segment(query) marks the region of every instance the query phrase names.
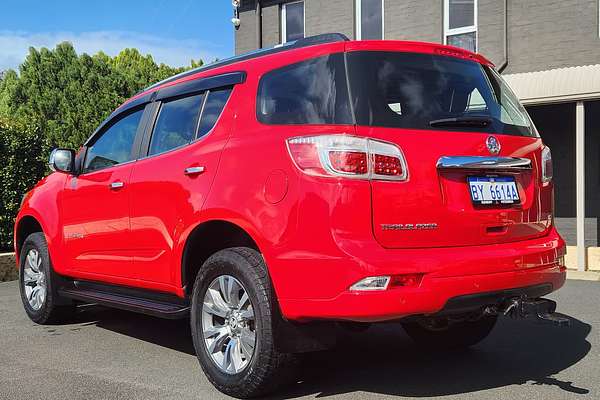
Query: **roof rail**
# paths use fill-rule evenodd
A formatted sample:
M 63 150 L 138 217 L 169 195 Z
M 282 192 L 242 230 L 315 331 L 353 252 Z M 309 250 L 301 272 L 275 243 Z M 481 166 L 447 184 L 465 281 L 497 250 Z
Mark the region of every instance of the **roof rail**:
M 277 45 L 273 47 L 256 50 L 236 56 L 217 61 L 203 66 L 186 71 L 156 83 L 142 90 L 137 94 L 150 90 L 159 86 L 194 74 L 239 62 L 294 49 L 316 45 L 330 43 L 345 41 L 349 41 L 348 37 L 340 33 L 327 33 L 318 35 L 306 37 L 301 39 L 283 44 Z
M 350 41 L 346 35 L 339 33 L 326 33 L 324 34 L 316 35 L 303 38 L 293 42 L 292 47 L 296 48 L 303 47 L 320 44 L 330 43 L 344 41 Z

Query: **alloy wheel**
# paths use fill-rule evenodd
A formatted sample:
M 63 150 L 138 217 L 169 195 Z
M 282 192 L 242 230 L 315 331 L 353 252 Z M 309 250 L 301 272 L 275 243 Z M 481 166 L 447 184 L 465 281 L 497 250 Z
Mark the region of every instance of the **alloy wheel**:
M 42 259 L 37 249 L 30 249 L 27 254 L 25 260 L 25 264 L 23 270 L 23 282 L 25 295 L 30 307 L 37 312 L 43 305 L 46 299 L 47 289 L 47 283 L 45 274 L 41 266 L 42 262 Z
M 211 359 L 220 370 L 228 374 L 237 374 L 244 370 L 250 363 L 254 354 L 256 339 L 256 327 L 253 306 L 247 291 L 240 281 L 230 275 L 223 275 L 214 279 L 208 287 L 205 294 L 202 309 L 202 330 L 205 347 Z

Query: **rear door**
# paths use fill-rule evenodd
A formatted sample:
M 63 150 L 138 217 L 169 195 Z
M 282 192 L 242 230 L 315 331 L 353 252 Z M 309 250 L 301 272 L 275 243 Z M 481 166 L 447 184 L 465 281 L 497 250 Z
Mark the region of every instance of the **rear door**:
M 131 218 L 132 242 L 135 249 L 134 264 L 139 279 L 153 286 L 167 290 L 176 283 L 181 260 L 174 256 L 180 237 L 197 217 L 208 194 L 218 166 L 220 155 L 230 131 L 227 123 L 221 123 L 219 119 L 232 91 L 232 87 L 228 86 L 186 95 L 177 94 L 173 97 L 159 99 L 155 106 L 157 115 L 153 127 L 149 130 L 143 152 L 146 156 L 136 162 L 131 179 Z
M 430 53 L 361 51 L 347 53 L 352 96 L 356 114 L 358 135 L 384 140 L 399 145 L 404 155 L 409 176 L 405 182 L 371 180 L 373 234 L 385 248 L 421 248 L 493 244 L 527 239 L 543 235 L 550 226 L 552 210 L 552 188 L 540 181 L 540 155 L 542 143 L 523 108 L 493 70 L 465 57 L 459 57 Z

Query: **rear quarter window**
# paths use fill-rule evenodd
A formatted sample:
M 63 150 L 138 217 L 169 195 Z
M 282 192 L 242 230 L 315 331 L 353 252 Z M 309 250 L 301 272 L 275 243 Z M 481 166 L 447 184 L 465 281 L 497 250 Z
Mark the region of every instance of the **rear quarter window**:
M 346 83 L 344 59 L 342 52 L 312 59 L 280 68 L 267 73 L 262 78 L 259 84 L 257 103 L 257 119 L 262 123 L 271 124 L 353 124 L 350 108 L 348 90 Z
M 198 130 L 197 138 L 201 138 L 210 132 L 214 127 L 226 104 L 231 94 L 232 90 L 231 88 L 225 88 L 227 89 L 212 90 L 207 94 L 207 98 L 203 108 Z

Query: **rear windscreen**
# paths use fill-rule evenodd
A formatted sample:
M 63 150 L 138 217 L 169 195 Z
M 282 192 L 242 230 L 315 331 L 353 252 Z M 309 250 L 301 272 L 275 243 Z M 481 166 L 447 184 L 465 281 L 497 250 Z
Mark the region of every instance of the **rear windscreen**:
M 348 70 L 353 107 L 358 125 L 416 129 L 455 130 L 471 130 L 515 135 L 538 136 L 529 117 L 510 89 L 493 69 L 472 61 L 439 55 L 399 52 L 349 52 L 347 56 Z
M 420 53 L 362 51 L 346 53 L 346 61 L 342 52 L 312 59 L 280 68 L 267 73 L 260 80 L 257 102 L 257 119 L 266 124 L 345 124 L 412 129 L 459 131 L 473 131 L 530 136 L 538 136 L 529 116 L 510 89 L 493 69 L 473 61 L 446 56 Z

